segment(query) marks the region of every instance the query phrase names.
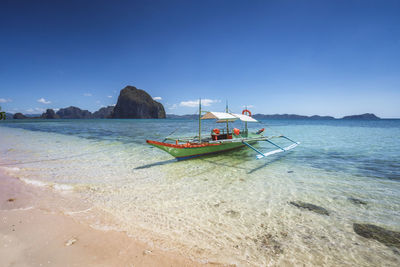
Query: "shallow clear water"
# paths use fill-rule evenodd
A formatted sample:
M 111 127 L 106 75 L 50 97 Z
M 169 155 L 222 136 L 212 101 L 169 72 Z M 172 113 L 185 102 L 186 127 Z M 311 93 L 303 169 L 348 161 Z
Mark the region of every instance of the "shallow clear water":
M 146 139 L 161 140 L 179 126 L 176 136 L 195 131 L 198 122 L 189 120 L 73 120 L 0 122 L 0 167 L 26 182 L 39 186 L 49 186 L 65 193 L 78 194 L 83 200 L 108 216 L 96 216 L 95 212 L 79 213 L 79 218 L 101 229 L 118 229 L 158 247 L 177 251 L 196 259 L 243 265 L 334 265 L 353 266 L 400 265 L 399 251 L 373 240 L 368 240 L 355 234 L 352 227 L 353 222 L 374 224 L 400 232 L 400 120 L 362 121 L 316 121 L 278 120 L 264 121 L 276 130 L 301 143 L 294 151 L 257 160 L 254 150 L 242 149 L 228 153 L 178 162 L 166 153 L 145 144 Z M 331 213 L 328 217 L 289 205 L 289 201 L 303 201 L 323 207 Z M 260 143 L 257 148 L 264 151 L 275 149 L 266 143 Z M 348 200 L 352 197 L 365 201 L 368 205 L 357 205 Z M 208 122 L 204 126 L 206 135 L 215 124 Z M 256 124 L 255 130 L 264 127 Z

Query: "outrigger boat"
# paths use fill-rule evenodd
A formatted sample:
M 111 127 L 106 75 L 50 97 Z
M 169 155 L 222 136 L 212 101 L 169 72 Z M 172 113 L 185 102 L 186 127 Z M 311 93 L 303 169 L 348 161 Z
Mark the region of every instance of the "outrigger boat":
M 177 138 L 166 137 L 162 142 L 151 140 L 146 140 L 147 143 L 168 153 L 179 160 L 187 159 L 217 153 L 224 152 L 246 146 L 258 153 L 257 160 L 277 153 L 288 151 L 300 144 L 281 134 L 273 136 L 265 136 L 265 127 L 253 133 L 248 131 L 247 123 L 256 123 L 258 121 L 251 117 L 251 112 L 246 109 L 242 111 L 242 114 L 229 113 L 226 106 L 226 112 L 210 112 L 201 110 L 201 100 L 199 100 L 199 129 L 198 136 Z M 226 123 L 226 127 L 222 129 L 216 128 L 213 129 L 210 136 L 202 137 L 201 121 L 207 119 L 216 119 L 216 123 Z M 252 145 L 260 141 L 265 141 L 279 149 L 263 153 Z M 244 122 L 244 129 L 241 131 L 236 128 L 229 130 L 229 123 L 238 120 Z M 291 142 L 290 146 L 282 147 L 270 140 L 276 138 L 283 138 Z

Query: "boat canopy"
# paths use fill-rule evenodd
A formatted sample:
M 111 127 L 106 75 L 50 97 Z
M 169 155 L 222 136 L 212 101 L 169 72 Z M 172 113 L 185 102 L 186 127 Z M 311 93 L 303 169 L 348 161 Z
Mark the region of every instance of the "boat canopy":
M 241 114 L 236 114 L 232 113 L 232 115 L 236 117 L 242 121 L 247 122 L 258 122 L 258 121 L 251 117 L 247 115 Z
M 238 119 L 245 122 L 259 122 L 249 116 L 241 114 L 228 113 L 218 112 L 207 112 L 206 114 L 201 117 L 201 119 L 217 119 L 217 122 L 225 122 L 227 121 L 232 122 Z
M 218 112 L 207 112 L 206 114 L 201 117 L 201 119 L 215 119 L 219 120 L 216 122 L 220 121 L 224 122 L 229 121 L 234 121 L 238 119 L 238 118 L 228 113 Z

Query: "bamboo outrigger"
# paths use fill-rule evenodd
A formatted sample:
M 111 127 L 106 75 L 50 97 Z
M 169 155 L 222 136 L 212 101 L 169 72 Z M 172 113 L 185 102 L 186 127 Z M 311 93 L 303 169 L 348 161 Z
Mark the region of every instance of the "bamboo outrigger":
M 241 114 L 229 113 L 226 106 L 226 113 L 220 112 L 207 112 L 201 110 L 201 100 L 199 100 L 199 129 L 198 136 L 182 138 L 165 138 L 162 142 L 150 140 L 146 140 L 147 143 L 153 146 L 165 151 L 179 160 L 197 157 L 205 155 L 229 151 L 235 149 L 246 146 L 258 153 L 257 158 L 259 159 L 278 153 L 287 151 L 296 147 L 300 143 L 294 141 L 283 135 L 269 136 L 264 136 L 264 128 L 254 133 L 248 132 L 247 123 L 259 122 L 251 117 L 250 111 L 246 109 Z M 218 123 L 226 123 L 225 129 L 216 128 L 211 131 L 211 135 L 207 137 L 202 137 L 201 132 L 201 121 L 205 119 L 216 119 Z M 264 153 L 255 148 L 253 144 L 260 141 L 266 141 L 279 149 L 277 149 Z M 237 120 L 240 120 L 244 122 L 245 126 L 243 132 L 235 128 L 230 131 L 229 127 L 229 123 Z M 275 138 L 283 138 L 291 142 L 292 144 L 283 148 L 270 140 Z M 175 143 L 168 143 L 167 141 L 175 141 Z

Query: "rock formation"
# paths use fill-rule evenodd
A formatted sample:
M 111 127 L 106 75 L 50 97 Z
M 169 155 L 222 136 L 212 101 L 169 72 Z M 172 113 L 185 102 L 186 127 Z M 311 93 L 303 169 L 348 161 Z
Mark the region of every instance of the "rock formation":
M 92 117 L 95 118 L 105 119 L 106 118 L 111 118 L 112 113 L 114 109 L 114 106 L 107 106 L 109 107 L 105 107 L 101 108 L 97 111 L 92 114 Z
M 21 113 L 16 113 L 13 115 L 13 119 L 26 119 L 29 117 L 27 117 Z
M 53 109 L 47 109 L 46 112 L 41 115 L 41 118 L 44 119 L 58 119 L 61 117 L 55 113 Z
M 62 119 L 88 119 L 92 118 L 92 113 L 87 110 L 81 110 L 80 108 L 72 106 L 69 106 L 71 107 L 60 109 L 56 114 Z
M 150 95 L 143 90 L 137 88 L 133 86 L 127 86 L 121 90 L 117 103 L 114 109 L 112 114 L 112 118 L 126 118 L 143 119 L 162 118 L 166 118 L 165 110 L 162 104 L 152 99 Z

